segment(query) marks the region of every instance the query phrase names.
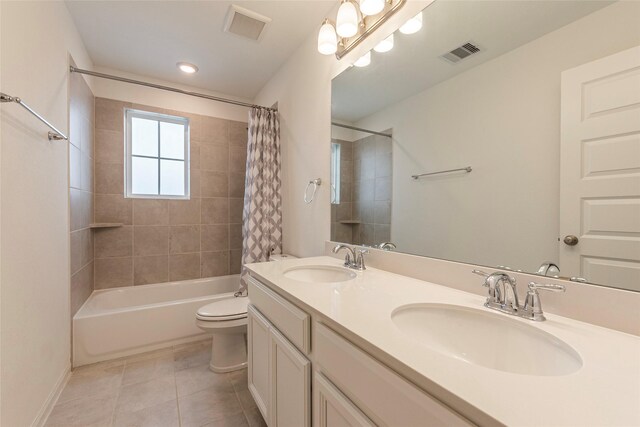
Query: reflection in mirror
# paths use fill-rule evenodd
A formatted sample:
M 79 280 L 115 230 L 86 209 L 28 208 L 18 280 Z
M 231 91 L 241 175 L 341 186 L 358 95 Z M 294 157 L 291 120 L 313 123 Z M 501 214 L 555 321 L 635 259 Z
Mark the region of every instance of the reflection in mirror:
M 506 268 L 640 291 L 640 34 L 640 2 L 614 1 L 436 1 L 422 12 L 423 28 L 412 34 L 394 33 L 394 47 L 385 52 L 372 51 L 368 67 L 350 67 L 332 81 L 332 173 L 331 238 L 336 241 L 375 246 L 391 241 L 397 251 L 500 268 Z

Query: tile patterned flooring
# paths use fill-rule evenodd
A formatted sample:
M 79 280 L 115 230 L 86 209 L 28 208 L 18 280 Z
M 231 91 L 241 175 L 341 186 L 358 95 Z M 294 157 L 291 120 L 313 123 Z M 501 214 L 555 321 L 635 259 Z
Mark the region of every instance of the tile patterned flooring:
M 151 427 L 198 426 L 250 427 L 266 425 L 247 387 L 247 369 L 225 374 L 215 374 L 208 369 L 211 345 L 208 340 L 195 343 L 182 345 L 153 352 L 78 368 L 74 371 L 46 423 L 47 427 L 147 426 Z

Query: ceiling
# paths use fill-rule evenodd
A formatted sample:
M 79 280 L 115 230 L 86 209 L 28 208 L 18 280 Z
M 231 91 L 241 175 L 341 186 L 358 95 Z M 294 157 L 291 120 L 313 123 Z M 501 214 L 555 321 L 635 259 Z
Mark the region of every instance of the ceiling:
M 336 5 L 333 1 L 195 1 L 79 1 L 67 0 L 66 4 L 95 66 L 110 68 L 201 88 L 251 100 L 307 37 L 316 32 L 322 21 Z M 273 19 L 259 42 L 241 38 L 222 31 L 230 4 L 235 4 Z M 175 66 L 180 60 L 198 65 L 200 71 L 193 75 L 184 75 Z
M 423 29 L 414 35 L 395 34 L 395 46 L 389 53 L 372 53 L 372 63 L 366 68 L 351 67 L 332 81 L 332 119 L 353 123 L 403 99 L 427 89 L 462 72 L 514 49 L 612 3 L 611 1 L 541 1 L 516 1 L 438 0 L 423 11 Z M 482 50 L 454 65 L 446 61 L 439 56 L 471 40 Z

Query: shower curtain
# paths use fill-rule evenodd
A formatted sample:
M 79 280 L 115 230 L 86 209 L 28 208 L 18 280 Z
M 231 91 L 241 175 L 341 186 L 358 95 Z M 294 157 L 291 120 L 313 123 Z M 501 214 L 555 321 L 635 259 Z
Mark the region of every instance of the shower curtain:
M 248 145 L 246 167 L 245 189 L 243 215 L 243 236 L 242 265 L 249 263 L 267 261 L 270 254 L 279 254 L 282 250 L 281 166 L 279 130 L 279 117 L 277 111 L 253 106 L 249 114 Z M 240 292 L 245 292 L 247 287 L 246 278 L 247 273 L 243 266 L 241 277 Z

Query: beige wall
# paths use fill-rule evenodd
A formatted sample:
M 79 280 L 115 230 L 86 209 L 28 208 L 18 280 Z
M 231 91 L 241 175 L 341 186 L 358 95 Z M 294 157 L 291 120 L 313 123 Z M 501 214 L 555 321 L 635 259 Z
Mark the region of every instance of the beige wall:
M 317 34 L 312 34 L 259 93 L 255 100 L 258 104 L 270 106 L 277 102 L 281 117 L 282 173 L 283 183 L 283 241 L 284 251 L 297 256 L 309 256 L 320 255 L 324 248 L 324 241 L 330 237 L 331 220 L 330 203 L 330 189 L 328 185 L 321 186 L 314 202 L 306 205 L 303 199 L 304 190 L 309 180 L 320 177 L 325 183 L 329 182 L 330 169 L 331 111 L 331 79 L 411 17 L 415 15 L 432 1 L 408 1 L 402 9 L 352 52 L 340 61 L 333 56 L 323 56 L 317 52 Z
M 93 233 L 89 225 L 93 222 L 94 150 L 94 97 L 83 76 L 76 74 L 71 74 L 69 79 L 69 173 L 70 219 L 70 302 L 71 316 L 73 316 L 93 291 L 94 260 L 93 247 Z
M 380 128 L 393 127 L 394 141 L 394 199 L 391 237 L 401 251 L 485 265 L 503 265 L 534 272 L 545 261 L 558 261 L 560 112 L 560 75 L 562 71 L 640 44 L 640 2 L 618 2 L 418 94 L 358 122 L 355 126 Z M 473 173 L 410 181 L 410 174 L 468 166 L 473 166 Z M 497 236 L 504 240 L 504 244 L 488 244 Z
M 64 382 L 70 366 L 69 219 L 69 145 L 65 142 L 51 142 L 46 139 L 47 128 L 16 104 L 1 104 L 0 190 L 1 230 L 0 253 L 1 310 L 0 353 L 1 412 L 0 424 L 4 426 L 27 426 L 41 422 L 60 385 Z M 1 1 L 0 6 L 0 86 L 3 92 L 20 97 L 62 131 L 68 133 L 69 53 L 82 67 L 91 68 L 91 62 L 63 2 L 19 2 Z
M 122 227 L 94 230 L 95 276 L 94 287 L 98 289 L 174 281 L 239 273 L 242 244 L 242 218 L 247 140 L 246 123 L 96 97 L 95 223 L 123 223 Z M 133 199 L 124 197 L 124 127 L 123 118 L 125 107 L 186 117 L 190 118 L 191 154 L 191 200 Z

